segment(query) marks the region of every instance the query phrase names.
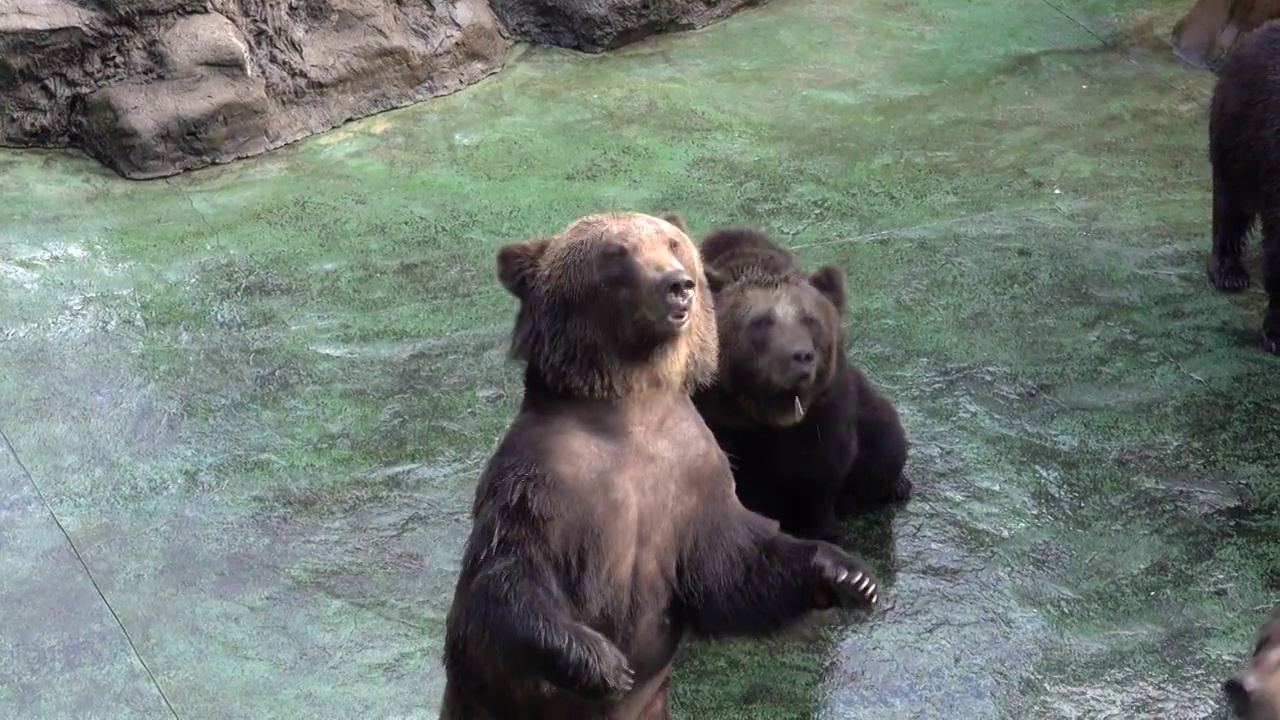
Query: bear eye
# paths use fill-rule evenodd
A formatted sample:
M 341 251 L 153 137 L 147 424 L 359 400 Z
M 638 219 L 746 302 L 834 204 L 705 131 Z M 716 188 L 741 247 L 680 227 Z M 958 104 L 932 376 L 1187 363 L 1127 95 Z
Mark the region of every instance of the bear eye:
M 757 316 L 751 319 L 748 324 L 748 329 L 752 331 L 762 331 L 773 325 L 773 316 L 766 314 Z
M 671 238 L 669 242 L 670 249 L 674 252 L 678 252 L 681 248 L 681 241 L 677 238 Z
M 802 319 L 803 324 L 808 328 L 812 330 L 816 330 L 820 329 L 820 324 L 818 320 L 815 316 L 806 314 Z
M 606 261 L 616 261 L 628 257 L 629 251 L 625 246 L 619 245 L 609 245 L 601 251 L 601 257 Z

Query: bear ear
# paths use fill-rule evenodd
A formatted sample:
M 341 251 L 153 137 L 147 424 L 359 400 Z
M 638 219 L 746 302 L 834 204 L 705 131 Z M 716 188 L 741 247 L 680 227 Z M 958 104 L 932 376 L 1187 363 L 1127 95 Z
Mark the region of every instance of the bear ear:
M 689 234 L 689 229 L 681 215 L 674 213 L 669 213 L 658 216 L 663 220 L 675 226 L 687 235 Z
M 841 270 L 834 266 L 828 265 L 820 268 L 810 276 L 808 280 L 810 284 L 835 305 L 836 309 L 840 312 L 844 312 L 847 299 L 844 276 Z
M 497 258 L 497 276 L 501 283 L 512 295 L 521 300 L 527 299 L 532 289 L 537 265 L 549 245 L 550 240 L 540 239 L 508 244 L 499 251 Z
M 704 266 L 703 270 L 707 281 L 708 288 L 713 294 L 717 294 L 723 289 L 726 284 L 724 277 L 717 271 L 710 267 Z

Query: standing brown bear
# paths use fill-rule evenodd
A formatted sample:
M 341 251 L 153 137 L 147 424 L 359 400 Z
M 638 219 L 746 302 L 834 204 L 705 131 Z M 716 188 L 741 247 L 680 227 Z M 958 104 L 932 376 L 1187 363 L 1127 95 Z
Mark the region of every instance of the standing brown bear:
M 1212 98 L 1209 125 L 1209 147 L 1213 184 L 1212 247 L 1207 266 L 1209 279 L 1217 289 L 1231 293 L 1246 288 L 1251 281 L 1242 257 L 1246 238 L 1257 217 L 1261 215 L 1264 280 L 1269 302 L 1262 328 L 1262 345 L 1269 353 L 1280 353 L 1280 23 L 1270 22 L 1257 29 L 1228 54 L 1223 62 Z
M 1223 684 L 1223 689 L 1233 714 L 1242 720 L 1280 720 L 1280 610 L 1273 610 L 1271 619 L 1259 629 L 1253 653 L 1246 667 Z
M 837 520 L 859 510 L 908 499 L 913 485 L 903 474 L 908 445 L 896 409 L 847 358 L 842 318 L 846 304 L 844 277 L 838 269 L 828 265 L 805 277 L 792 253 L 778 245 L 766 234 L 755 229 L 725 228 L 713 232 L 702 241 L 701 253 L 715 302 L 720 341 L 718 382 L 694 395 L 694 402 L 733 465 L 738 496 L 745 507 L 780 521 L 783 531 L 804 537 L 844 542 Z
M 639 214 L 610 214 L 583 217 L 555 236 L 506 246 L 498 253 L 498 277 L 519 302 L 511 353 L 526 363 L 523 401 L 514 420 L 480 477 L 459 579 L 447 621 L 444 660 L 447 678 L 441 717 L 451 720 L 615 720 L 667 718 L 671 659 L 686 632 L 705 638 L 765 635 L 779 631 L 820 608 L 874 605 L 878 592 L 869 570 L 835 546 L 781 534 L 776 523 L 745 509 L 734 496 L 730 464 L 690 401 L 690 392 L 711 380 L 717 365 L 717 327 L 697 248 L 684 232 L 660 218 Z

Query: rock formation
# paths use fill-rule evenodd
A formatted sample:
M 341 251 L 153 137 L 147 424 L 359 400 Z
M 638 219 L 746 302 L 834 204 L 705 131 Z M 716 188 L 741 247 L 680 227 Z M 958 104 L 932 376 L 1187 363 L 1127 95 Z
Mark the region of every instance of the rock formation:
M 80 147 L 127 178 L 148 179 L 254 155 L 358 118 L 455 91 L 501 69 L 511 41 L 544 42 L 594 53 L 613 48 L 658 32 L 700 27 L 760 0 L 491 0 L 419 0 L 0 0 L 0 144 L 21 147 Z
M 597 53 L 623 46 L 656 33 L 693 29 L 704 26 L 746 7 L 764 4 L 765 0 L 492 0 L 492 8 L 503 24 L 522 41 L 566 47 L 592 53 Z

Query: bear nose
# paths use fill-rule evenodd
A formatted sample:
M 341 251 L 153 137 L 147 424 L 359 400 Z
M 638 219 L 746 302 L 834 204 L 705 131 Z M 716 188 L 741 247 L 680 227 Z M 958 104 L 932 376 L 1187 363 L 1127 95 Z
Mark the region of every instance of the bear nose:
M 1242 681 L 1236 677 L 1225 681 L 1223 688 L 1234 715 L 1240 718 L 1247 718 L 1251 710 L 1251 694 Z
M 690 275 L 682 270 L 676 270 L 665 273 L 659 280 L 659 284 L 663 289 L 668 302 L 675 310 L 686 310 L 691 302 L 696 284 Z
M 802 369 L 812 366 L 815 362 L 816 357 L 813 349 L 801 349 L 793 352 L 792 357 L 793 364 Z

